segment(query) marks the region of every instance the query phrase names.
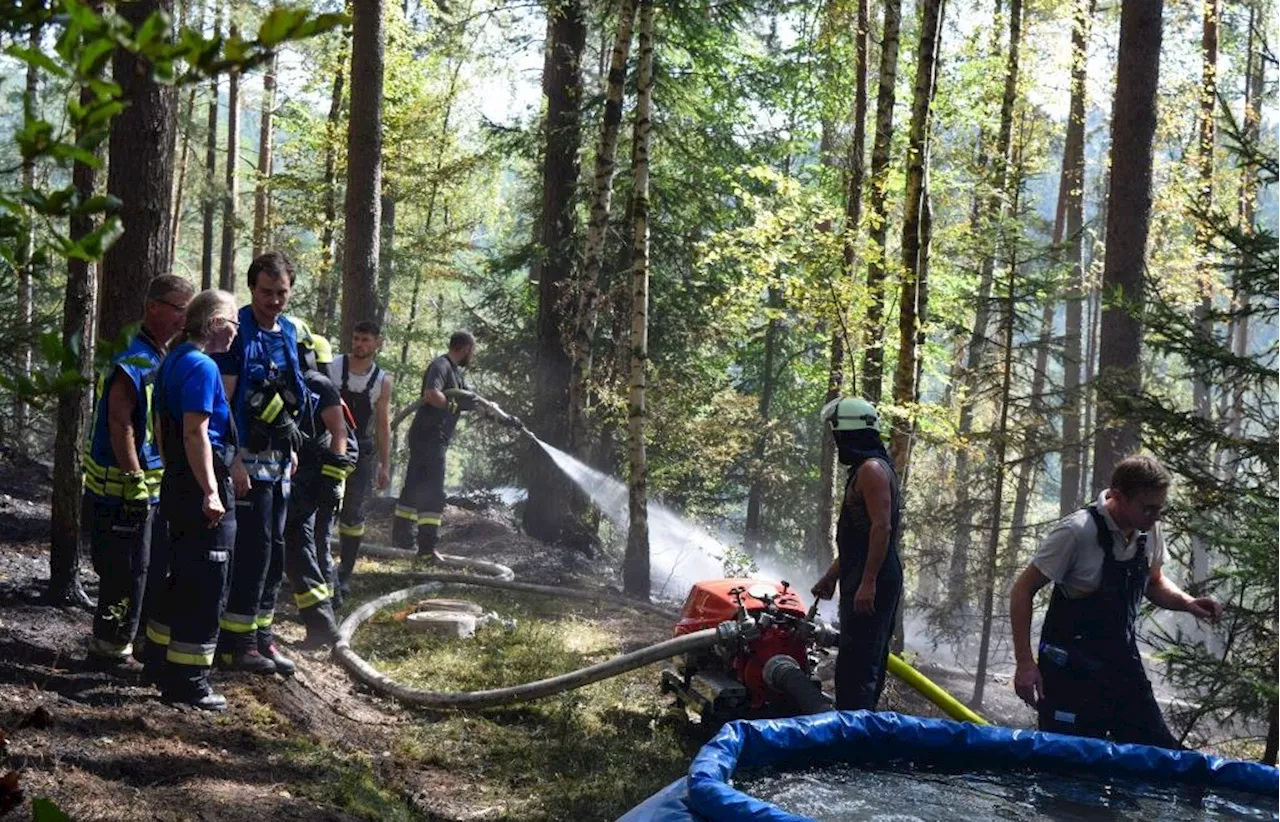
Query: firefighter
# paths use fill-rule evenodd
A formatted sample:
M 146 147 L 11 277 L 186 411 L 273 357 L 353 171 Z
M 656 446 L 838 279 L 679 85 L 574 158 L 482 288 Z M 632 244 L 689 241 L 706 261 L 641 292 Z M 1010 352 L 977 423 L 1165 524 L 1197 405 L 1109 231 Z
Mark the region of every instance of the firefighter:
M 374 359 L 382 344 L 380 325 L 371 321 L 362 321 L 353 328 L 350 353 L 337 356 L 328 366 L 328 376 L 340 389 L 342 398 L 354 416 L 359 447 L 359 460 L 353 474 L 347 479 L 338 526 L 341 562 L 335 579 L 338 603 L 346 596 L 348 580 L 356 562 L 364 533 L 367 503 L 373 484 L 381 491 L 390 485 L 390 452 L 391 438 L 390 409 L 393 390 L 392 378 L 379 367 Z
M 304 424 L 305 440 L 294 479 L 285 532 L 286 542 L 285 567 L 306 634 L 301 647 L 307 650 L 335 644 L 338 638 L 326 564 L 320 560 L 322 555 L 327 559 L 327 526 L 334 510 L 342 503 L 344 482 L 355 469 L 360 453 L 353 420 L 348 420 L 348 413 L 337 388 L 321 370 L 334 359 L 328 340 L 303 328 L 299 350 L 306 386 L 315 398 L 313 415 Z
M 93 565 L 101 580 L 89 649 L 89 660 L 93 665 L 132 674 L 142 671 L 142 664 L 133 658 L 135 636 L 150 587 L 147 576 L 154 547 L 160 572 L 167 570 L 167 540 L 162 518 L 153 516 L 159 502 L 162 462 L 150 420 L 155 373 L 170 343 L 182 329 L 187 306 L 195 291 L 190 282 L 176 275 L 161 275 L 148 283 L 141 328 L 99 381 L 92 435 L 84 459 L 84 487 Z
M 395 509 L 392 540 L 396 546 L 407 549 L 416 544 L 418 556 L 440 559 L 436 549 L 444 502 L 444 477 L 446 453 L 460 414 L 476 407 L 476 397 L 469 389 L 462 372 L 474 356 L 475 340 L 470 331 L 458 330 L 451 335 L 448 351 L 432 362 L 423 376 L 421 405 L 415 415 L 408 434 L 410 456 L 403 488 Z
M 900 535 L 900 489 L 895 467 L 881 440 L 881 423 L 875 408 L 863 399 L 848 397 L 829 402 L 820 414 L 834 436 L 840 462 L 850 467 L 837 526 L 837 558 L 811 591 L 818 598 L 831 599 L 838 582 L 840 631 L 836 670 L 836 706 L 838 710 L 874 710 L 882 691 L 897 608 L 902 595 L 903 573 L 897 547 Z
M 158 668 L 150 677 L 159 683 L 164 700 L 213 711 L 226 710 L 226 698 L 213 692 L 207 680 L 219 636 L 219 617 L 225 601 L 237 525 L 230 469 L 238 446 L 236 427 L 216 363 L 209 357 L 229 349 L 239 327 L 234 296 L 224 291 L 203 291 L 189 303 L 182 342 L 165 358 L 157 373 L 156 417 L 165 464 L 159 505 L 172 541 L 172 559 L 167 580 L 151 610 L 147 628 L 148 637 L 166 650 L 163 664 L 149 656 L 147 665 Z
M 219 662 L 225 668 L 264 674 L 292 675 L 295 665 L 277 650 L 272 631 L 276 598 L 283 575 L 285 518 L 291 478 L 301 443 L 300 421 L 310 413 L 309 398 L 298 362 L 298 332 L 293 320 L 283 314 L 295 282 L 292 262 L 281 252 L 266 252 L 252 261 L 247 276 L 252 302 L 239 311 L 240 332 L 230 349 L 216 358 L 242 439 L 232 470 L 236 499 L 237 536 L 236 555 L 226 608 L 222 616 Z
M 1115 465 L 1109 486 L 1092 504 L 1060 521 L 1043 539 L 1032 562 L 1018 577 L 1010 593 L 1010 614 L 1016 665 L 1014 684 L 1017 695 L 1038 712 L 1040 730 L 1172 748 L 1180 747 L 1166 726 L 1144 670 L 1137 643 L 1135 623 L 1142 597 L 1165 609 L 1190 612 L 1199 619 L 1218 620 L 1223 607 L 1210 597 L 1191 597 L 1162 573 L 1166 547 L 1159 521 L 1167 499 L 1172 476 L 1159 462 L 1147 456 L 1130 456 Z M 1051 581 L 1055 584 L 1040 636 L 1038 665 L 1031 652 L 1030 633 L 1034 594 Z

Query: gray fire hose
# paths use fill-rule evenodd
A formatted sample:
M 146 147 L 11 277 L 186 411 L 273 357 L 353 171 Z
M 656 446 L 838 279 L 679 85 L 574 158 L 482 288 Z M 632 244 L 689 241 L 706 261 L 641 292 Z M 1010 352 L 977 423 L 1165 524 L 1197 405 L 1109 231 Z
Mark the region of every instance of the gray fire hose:
M 337 661 L 355 677 L 379 692 L 415 706 L 437 709 L 476 709 L 536 699 L 584 686 L 675 656 L 712 647 L 717 641 L 716 628 L 707 629 L 667 640 L 573 672 L 517 686 L 470 692 L 440 692 L 408 687 L 377 670 L 351 648 L 352 636 L 361 625 L 383 609 L 438 590 L 443 583 L 463 584 L 538 593 L 629 606 L 670 619 L 674 614 L 660 607 L 612 595 L 515 582 L 512 570 L 496 563 L 445 555 L 442 564 L 479 570 L 491 576 L 448 573 L 411 573 L 406 576 L 427 582 L 382 596 L 363 605 L 344 619 L 339 629 L 339 640 L 333 651 Z M 370 555 L 401 558 L 414 556 L 414 552 L 399 550 L 386 545 L 366 544 L 365 548 Z

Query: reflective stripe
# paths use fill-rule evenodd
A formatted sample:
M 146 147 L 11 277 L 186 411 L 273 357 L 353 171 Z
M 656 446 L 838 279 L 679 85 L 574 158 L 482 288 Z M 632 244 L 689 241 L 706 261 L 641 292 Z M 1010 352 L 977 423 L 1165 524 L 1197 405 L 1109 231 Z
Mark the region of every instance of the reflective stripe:
M 132 651 L 132 644 L 128 642 L 121 643 L 101 638 L 95 636 L 91 638 L 89 649 L 90 653 L 97 656 L 116 657 L 125 657 L 131 655 Z
M 418 520 L 419 525 L 430 525 L 439 526 L 442 521 L 442 515 L 439 513 L 423 513 L 418 516 Z
M 216 646 L 212 644 L 204 645 L 195 643 L 175 642 L 170 643 L 166 655 L 167 662 L 192 666 L 210 667 L 213 663 Z
M 398 505 L 395 507 L 394 514 L 397 517 L 411 520 L 416 522 L 418 517 L 416 509 L 411 508 L 404 506 Z
M 365 526 L 363 523 L 352 525 L 343 524 L 340 521 L 338 530 L 339 536 L 345 536 L 356 537 L 363 536 L 365 532 Z
M 340 482 L 344 481 L 347 475 L 347 471 L 342 467 L 331 464 L 324 464 L 321 469 L 322 476 L 336 480 Z
M 142 472 L 142 480 L 140 484 L 126 472 L 115 466 L 103 466 L 88 454 L 83 457 L 84 477 L 84 486 L 91 492 L 105 498 L 115 498 L 138 502 L 147 501 L 156 502 L 159 498 L 159 490 L 163 475 L 163 468 L 147 469 Z
M 220 629 L 236 633 L 248 633 L 256 629 L 257 615 L 252 615 L 236 614 L 231 612 L 225 612 L 219 620 Z
M 148 621 L 146 628 L 146 636 L 149 642 L 162 646 L 168 646 L 170 643 L 170 628 L 155 621 Z
M 255 627 L 259 629 L 268 628 L 273 624 L 274 618 L 274 611 L 258 615 L 255 621 Z
M 270 423 L 276 418 L 284 407 L 284 403 L 279 393 L 275 393 L 273 397 L 259 415 L 260 419 Z
M 300 609 L 312 607 L 331 598 L 331 594 L 330 590 L 326 584 L 322 584 L 300 594 L 295 594 L 294 597 L 296 606 Z

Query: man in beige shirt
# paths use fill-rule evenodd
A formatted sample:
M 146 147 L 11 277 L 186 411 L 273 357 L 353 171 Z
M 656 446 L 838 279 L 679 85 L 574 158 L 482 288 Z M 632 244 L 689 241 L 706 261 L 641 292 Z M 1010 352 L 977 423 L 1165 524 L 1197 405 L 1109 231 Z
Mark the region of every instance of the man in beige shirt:
M 1178 748 L 1164 721 L 1139 656 L 1134 625 L 1143 595 L 1155 605 L 1215 621 L 1222 615 L 1221 605 L 1209 597 L 1192 597 L 1162 573 L 1166 548 L 1159 523 L 1172 479 L 1167 469 L 1148 456 L 1131 456 L 1121 461 L 1114 470 L 1109 488 L 1101 493 L 1096 502 L 1060 521 L 1044 539 L 1031 563 L 1016 580 L 1009 600 L 1016 665 L 1015 690 L 1026 703 L 1038 710 L 1040 730 Z M 1030 634 L 1033 596 L 1049 582 L 1055 583 L 1050 604 L 1041 632 L 1038 663 L 1031 654 Z

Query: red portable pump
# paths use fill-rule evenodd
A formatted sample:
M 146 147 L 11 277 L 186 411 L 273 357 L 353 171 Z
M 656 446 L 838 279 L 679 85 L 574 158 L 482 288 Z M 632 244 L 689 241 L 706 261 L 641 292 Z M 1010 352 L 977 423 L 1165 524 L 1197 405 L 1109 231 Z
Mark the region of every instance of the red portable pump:
M 837 645 L 838 633 L 815 620 L 816 604 L 807 613 L 802 601 L 786 582 L 776 583 L 752 579 L 724 579 L 696 583 L 686 599 L 673 634 L 679 636 L 709 628 L 717 628 L 717 641 L 712 648 L 675 659 L 676 665 L 663 671 L 662 687 L 700 715 L 703 721 L 716 724 L 733 719 L 817 713 L 832 709 L 813 674 L 817 649 Z

